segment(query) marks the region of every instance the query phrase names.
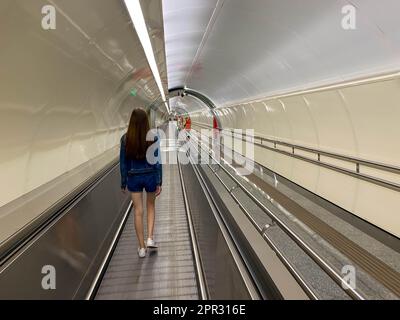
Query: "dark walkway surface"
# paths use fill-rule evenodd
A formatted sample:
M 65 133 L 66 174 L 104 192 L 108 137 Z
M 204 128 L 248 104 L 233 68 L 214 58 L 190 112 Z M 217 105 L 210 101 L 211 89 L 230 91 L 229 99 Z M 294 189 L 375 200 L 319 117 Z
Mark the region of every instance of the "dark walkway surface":
M 156 212 L 155 239 L 158 243 L 159 247 L 158 251 L 150 251 L 145 258 L 139 259 L 137 252 L 138 242 L 134 231 L 133 216 L 133 211 L 129 217 L 98 291 L 96 299 L 198 299 L 196 279 L 186 215 L 177 165 L 164 165 L 163 176 L 163 191 L 156 202 Z

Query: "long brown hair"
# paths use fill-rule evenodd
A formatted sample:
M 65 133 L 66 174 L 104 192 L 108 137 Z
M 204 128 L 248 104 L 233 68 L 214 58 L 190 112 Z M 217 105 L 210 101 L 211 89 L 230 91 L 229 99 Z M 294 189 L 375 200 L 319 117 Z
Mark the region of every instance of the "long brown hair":
M 126 137 L 126 157 L 130 159 L 145 159 L 147 149 L 152 143 L 146 140 L 146 135 L 150 129 L 148 116 L 145 110 L 140 108 L 133 109 L 130 119 L 130 121 Z

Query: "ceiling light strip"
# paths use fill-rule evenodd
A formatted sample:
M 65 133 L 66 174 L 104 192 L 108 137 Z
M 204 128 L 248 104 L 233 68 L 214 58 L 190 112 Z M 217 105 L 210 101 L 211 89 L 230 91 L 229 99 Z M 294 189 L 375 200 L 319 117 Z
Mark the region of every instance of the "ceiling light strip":
M 124 0 L 125 4 L 127 8 L 133 23 L 135 29 L 143 48 L 148 62 L 160 92 L 163 101 L 167 109 L 168 113 L 170 112 L 162 84 L 160 75 L 154 54 L 146 24 L 139 0 Z

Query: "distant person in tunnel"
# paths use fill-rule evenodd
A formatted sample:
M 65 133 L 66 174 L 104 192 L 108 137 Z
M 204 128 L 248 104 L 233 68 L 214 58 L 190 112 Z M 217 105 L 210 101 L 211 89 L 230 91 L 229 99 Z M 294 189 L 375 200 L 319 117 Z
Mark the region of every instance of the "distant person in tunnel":
M 159 147 L 160 143 L 158 136 L 152 141 L 147 141 L 146 137 L 150 129 L 148 116 L 145 110 L 139 108 L 132 111 L 130 121 L 127 133 L 121 137 L 120 160 L 121 182 L 121 188 L 124 193 L 127 189 L 131 193 L 134 209 L 134 215 L 135 229 L 139 244 L 138 253 L 141 258 L 146 257 L 146 248 L 158 248 L 153 238 L 155 215 L 155 199 L 161 192 L 162 178 L 161 152 Z M 147 222 L 147 239 L 146 244 L 144 238 L 143 213 L 143 190 L 147 191 L 146 192 Z M 149 154 L 153 149 L 157 162 L 149 161 Z
M 191 119 L 192 118 L 188 117 L 186 119 L 185 125 L 185 129 L 187 130 L 191 130 Z

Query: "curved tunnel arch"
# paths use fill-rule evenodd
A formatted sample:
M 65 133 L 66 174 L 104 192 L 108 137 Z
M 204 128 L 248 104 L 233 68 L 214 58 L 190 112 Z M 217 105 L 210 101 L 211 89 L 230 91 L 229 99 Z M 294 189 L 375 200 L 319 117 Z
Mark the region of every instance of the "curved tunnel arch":
M 190 96 L 195 98 L 201 101 L 208 109 L 208 110 L 212 116 L 215 120 L 218 128 L 221 128 L 221 121 L 220 121 L 218 113 L 216 111 L 217 107 L 213 101 L 208 97 L 204 94 L 199 91 L 190 88 L 184 87 L 175 87 L 170 89 L 169 90 L 169 98 L 175 97 L 178 96 Z
M 150 116 L 151 127 L 182 117 L 191 120 L 194 135 L 203 128 L 217 128 L 211 133 L 231 134 L 233 138 L 220 141 L 237 154 L 248 155 L 246 141 L 254 142 L 254 154 L 247 157 L 257 165 L 255 173 L 278 192 L 294 184 L 301 192 L 301 199 L 288 191 L 286 199 L 268 192 L 266 217 L 280 205 L 285 209 L 293 209 L 292 200 L 333 228 L 342 216 L 365 224 L 371 236 L 387 240 L 398 252 L 400 187 L 400 145 L 396 142 L 400 136 L 399 43 L 400 26 L 396 13 L 400 8 L 400 1 L 389 0 L 382 11 L 374 1 L 353 0 L 357 10 L 357 30 L 350 31 L 340 28 L 340 13 L 345 0 L 326 2 L 312 0 L 296 3 L 290 0 L 271 1 L 253 0 L 139 0 L 146 24 L 141 31 L 131 18 L 123 1 L 53 1 L 60 14 L 57 18 L 57 29 L 45 33 L 40 27 L 41 14 L 36 1 L 3 0 L 1 5 L 3 45 L 0 80 L 0 182 L 0 255 L 7 267 L 0 270 L 9 272 L 9 261 L 16 266 L 17 276 L 0 277 L 0 295 L 23 289 L 28 282 L 25 265 L 35 273 L 42 257 L 62 258 L 62 270 L 84 251 L 92 258 L 92 244 L 106 245 L 99 235 L 111 236 L 123 195 L 110 190 L 119 190 L 117 162 L 120 138 L 126 131 L 133 108 L 144 108 Z M 170 216 L 182 199 L 182 218 L 196 221 L 198 211 L 207 228 L 212 230 L 203 205 L 210 199 L 200 197 L 202 188 L 212 196 L 228 195 L 221 203 L 212 197 L 209 207 L 230 202 L 236 207 L 221 206 L 222 210 L 239 209 L 232 216 L 239 226 L 248 219 L 233 201 L 244 194 L 232 194 L 235 189 L 217 188 L 215 178 L 225 178 L 213 169 L 190 166 L 166 169 L 165 189 L 173 189 L 180 178 L 182 197 L 165 191 L 159 201 L 168 206 L 162 210 Z M 43 254 L 43 247 L 26 238 L 29 252 L 20 245 L 19 231 L 43 218 L 54 206 L 57 214 L 38 230 L 38 240 L 43 241 L 48 224 L 54 231 L 47 239 L 51 248 L 68 248 L 73 255 Z M 247 263 L 238 269 L 223 252 L 221 242 L 212 242 L 211 251 L 239 271 L 263 270 L 267 265 L 274 269 L 278 251 L 273 249 L 265 264 L 253 268 L 253 259 L 236 259 Z M 206 252 L 204 270 L 210 268 L 211 282 L 222 273 L 229 278 L 227 293 L 239 289 L 236 280 L 232 291 L 233 273 L 222 264 L 215 270 L 215 259 Z M 96 198 L 91 194 L 83 210 L 71 205 L 70 197 L 79 196 L 79 203 L 92 178 L 101 184 Z M 244 223 L 239 238 L 249 231 L 247 257 L 265 254 L 265 247 L 256 246 L 255 229 Z M 18 259 L 3 259 L 3 243 L 18 233 Z M 380 251 L 346 226 L 344 238 L 326 233 L 330 238 L 354 240 L 373 253 Z M 153 68 L 145 45 L 137 36 L 147 28 L 157 68 Z M 339 210 L 338 221 L 329 218 L 327 212 L 320 210 L 320 202 Z M 74 208 L 68 216 L 78 219 L 62 219 L 57 204 Z M 261 238 L 274 231 L 273 224 L 261 225 Z M 303 199 L 304 193 L 317 199 L 316 209 Z M 111 164 L 113 175 L 112 180 L 100 178 Z M 179 145 L 169 138 L 164 145 L 172 152 Z M 260 198 L 250 197 L 249 210 L 261 202 Z M 177 223 L 179 240 L 169 238 L 169 243 L 181 243 L 181 225 Z M 284 273 L 279 279 L 290 280 L 290 270 L 281 266 Z M 191 210 L 191 198 L 202 203 L 198 210 Z M 365 256 L 361 253 L 362 259 L 350 259 L 358 269 Z M 189 198 L 187 202 L 184 179 L 196 183 L 187 185 Z M 179 254 L 173 256 L 186 264 L 191 261 Z M 20 260 L 19 249 L 28 255 L 28 260 Z M 38 287 L 34 281 L 40 296 L 51 292 Z M 79 278 L 83 273 L 75 272 L 79 284 L 89 283 Z M 312 272 L 315 282 L 322 283 L 317 273 Z M 215 188 L 204 188 L 204 182 L 214 184 Z M 397 267 L 389 255 L 387 265 Z M 286 219 L 292 210 L 281 210 Z M 185 275 L 184 292 L 190 287 Z M 296 254 L 293 265 L 301 267 Z M 204 243 L 199 231 L 198 244 Z M 193 229 L 202 230 L 203 222 Z M 228 173 L 227 188 L 232 181 Z M 211 233 L 204 233 L 207 242 Z M 16 278 L 23 285 L 14 285 Z M 338 285 L 343 284 L 339 274 Z M 214 222 L 214 209 L 210 216 Z
M 185 87 L 176 87 L 169 89 L 169 93 L 170 97 L 181 95 L 187 95 L 195 97 L 202 101 L 210 110 L 212 110 L 216 108 L 216 106 L 212 100 L 202 93 L 196 90 Z

